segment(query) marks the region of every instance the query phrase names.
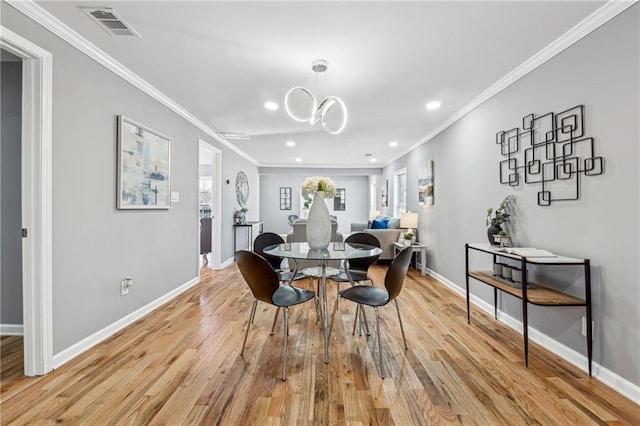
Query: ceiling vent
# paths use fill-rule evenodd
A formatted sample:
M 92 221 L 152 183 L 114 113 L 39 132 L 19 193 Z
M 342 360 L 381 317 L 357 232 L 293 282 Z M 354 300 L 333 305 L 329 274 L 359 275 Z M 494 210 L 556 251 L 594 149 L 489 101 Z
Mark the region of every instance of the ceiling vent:
M 84 12 L 100 25 L 103 29 L 113 36 L 124 37 L 142 37 L 135 30 L 120 17 L 114 9 L 108 8 L 80 8 Z
M 250 136 L 248 134 L 244 133 L 224 132 L 218 132 L 219 135 L 224 138 L 228 140 L 250 140 Z

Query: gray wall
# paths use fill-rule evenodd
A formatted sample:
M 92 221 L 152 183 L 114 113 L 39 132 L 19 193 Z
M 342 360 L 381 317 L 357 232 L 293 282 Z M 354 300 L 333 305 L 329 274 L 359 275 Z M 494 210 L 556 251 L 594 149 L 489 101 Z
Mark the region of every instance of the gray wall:
M 22 307 L 22 278 L 21 203 L 21 142 L 22 64 L 19 60 L 15 62 L 2 62 L 0 72 L 1 85 L 0 89 L 1 97 L 0 113 L 1 117 L 0 167 L 0 192 L 1 196 L 0 205 L 1 228 L 0 269 L 1 273 L 0 290 L 0 324 L 23 324 Z
M 430 246 L 430 268 L 460 286 L 464 286 L 464 242 L 486 242 L 485 209 L 493 207 L 507 194 L 516 194 L 515 225 L 511 229 L 517 245 L 544 248 L 562 255 L 592 259 L 592 289 L 595 325 L 593 360 L 636 385 L 640 385 L 640 288 L 638 277 L 639 241 L 639 80 L 639 6 L 635 5 L 485 103 L 429 142 L 385 168 L 384 175 L 390 180 L 393 171 L 407 165 L 410 195 L 417 191 L 417 169 L 427 160 L 434 160 L 435 204 L 421 209 L 420 232 L 426 232 Z M 527 185 L 514 189 L 499 184 L 498 163 L 501 158 L 495 139 L 496 132 L 522 125 L 522 117 L 531 113 L 559 112 L 579 104 L 585 104 L 585 126 L 587 135 L 595 137 L 595 151 L 605 158 L 605 175 L 582 178 L 581 200 L 554 203 L 549 207 L 537 207 L 536 196 L 539 186 Z M 533 306 L 529 310 L 530 326 L 586 356 L 585 338 L 581 334 L 582 308 L 541 308 Z M 560 288 L 578 296 L 582 290 L 582 274 L 568 267 L 546 276 Z M 513 317 L 521 319 L 519 302 L 508 297 L 500 308 Z M 492 304 L 491 292 L 488 286 L 473 284 L 472 292 Z M 489 256 L 474 258 L 473 264 L 489 267 Z M 409 208 L 417 211 L 417 197 L 409 196 Z
M 346 211 L 334 211 L 333 199 L 326 200 L 330 214 L 337 216 L 339 232 L 345 234 L 350 232 L 350 223 L 355 222 L 366 222 L 368 218 L 369 201 L 368 186 L 368 176 L 353 176 L 326 174 L 311 169 L 302 175 L 288 174 L 260 175 L 260 184 L 261 201 L 260 208 L 260 218 L 264 223 L 264 230 L 284 234 L 292 230 L 287 219 L 290 214 L 300 215 L 300 190 L 302 183 L 306 177 L 319 175 L 328 176 L 333 180 L 337 188 L 346 188 Z M 292 187 L 292 210 L 279 210 L 280 187 Z
M 259 205 L 257 167 L 227 149 L 159 103 L 12 8 L 2 5 L 2 24 L 53 54 L 53 334 L 54 354 L 59 352 L 198 276 L 199 237 L 198 204 L 198 139 L 202 138 L 222 150 L 222 177 L 233 182 L 239 169 L 246 172 L 253 192 L 248 207 L 257 216 Z M 172 190 L 180 193 L 180 201 L 169 210 L 147 211 L 120 211 L 115 209 L 116 189 L 116 118 L 120 113 L 173 139 L 172 169 Z M 232 258 L 232 232 L 233 215 L 236 205 L 234 185 L 222 185 L 222 260 Z M 131 275 L 135 283 L 129 295 L 121 297 L 119 287 L 120 280 Z

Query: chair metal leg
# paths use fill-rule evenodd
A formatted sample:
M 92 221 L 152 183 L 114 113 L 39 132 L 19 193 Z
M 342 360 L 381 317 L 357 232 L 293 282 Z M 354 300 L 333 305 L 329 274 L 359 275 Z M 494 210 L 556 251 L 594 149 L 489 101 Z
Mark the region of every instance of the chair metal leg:
M 379 354 L 380 368 L 381 378 L 383 379 L 385 378 L 383 366 L 383 360 L 382 349 L 380 327 L 380 318 L 379 314 L 378 307 L 374 307 L 376 316 L 377 330 L 378 338 Z
M 318 324 L 320 320 L 320 301 L 318 296 L 316 295 L 314 298 L 316 314 L 316 324 Z
M 272 334 L 273 336 L 276 324 L 276 323 L 280 309 L 281 308 L 277 308 L 275 313 L 273 321 L 272 326 L 270 333 L 271 336 Z
M 362 323 L 364 323 L 364 325 L 366 332 L 366 336 L 370 336 L 370 331 L 368 325 L 368 321 L 366 315 L 365 309 L 363 308 L 360 309 L 361 321 L 361 326 L 360 326 L 362 329 Z M 360 335 L 362 335 L 361 332 Z
M 362 336 L 362 329 L 363 325 L 361 324 L 364 324 L 364 328 L 366 329 L 366 335 L 370 337 L 370 331 L 368 326 L 368 322 L 366 316 L 365 310 L 361 308 L 360 304 L 357 304 L 356 311 L 354 319 L 354 326 L 352 334 L 355 335 L 355 332 L 356 326 L 358 322 L 358 314 L 360 314 L 360 326 L 358 330 L 359 332 L 359 336 Z
M 337 297 L 334 304 L 334 309 L 332 314 L 330 326 L 328 336 L 329 340 L 330 339 L 334 322 L 335 318 L 335 316 L 338 306 L 338 301 L 339 297 Z
M 283 342 L 284 340 L 283 355 L 283 372 L 282 381 L 286 381 L 286 361 L 287 355 L 288 333 L 288 309 L 287 307 L 283 307 L 284 315 L 283 313 L 284 321 L 284 335 Z
M 357 327 L 358 312 L 360 308 L 360 304 L 356 304 L 356 310 L 354 319 L 353 323 L 354 322 L 353 328 L 352 335 L 355 335 L 356 325 Z
M 250 320 L 251 324 L 254 324 L 255 322 L 255 314 L 256 310 L 254 309 L 253 308 L 252 313 Z
M 407 341 L 406 343 L 405 333 L 403 328 L 403 324 L 401 318 L 398 302 L 396 297 L 396 299 L 394 300 L 398 316 L 403 339 L 404 343 L 405 350 L 408 350 Z
M 240 355 L 243 356 L 244 351 L 248 335 L 249 329 L 250 326 L 252 322 L 252 318 L 254 317 L 257 304 L 257 300 L 254 300 L 250 311 L 249 320 L 247 324 L 247 328 L 245 334 L 241 351 Z
M 320 320 L 320 313 L 321 315 L 320 309 L 319 288 L 320 282 L 318 278 L 315 291 L 316 297 L 315 295 L 316 311 L 316 324 L 318 324 Z M 312 281 L 312 288 L 313 286 L 313 282 L 317 282 L 315 278 L 313 278 Z

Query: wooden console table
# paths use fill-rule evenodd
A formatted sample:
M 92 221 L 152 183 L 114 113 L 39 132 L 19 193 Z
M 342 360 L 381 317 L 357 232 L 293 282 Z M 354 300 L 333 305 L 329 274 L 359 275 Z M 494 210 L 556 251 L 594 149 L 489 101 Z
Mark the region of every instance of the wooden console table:
M 528 366 L 528 317 L 527 308 L 529 303 L 540 306 L 584 306 L 586 311 L 586 333 L 589 376 L 592 374 L 592 317 L 591 294 L 590 259 L 579 259 L 561 256 L 553 257 L 524 257 L 499 251 L 500 247 L 479 243 L 466 243 L 465 248 L 465 269 L 467 320 L 470 325 L 470 304 L 469 281 L 470 277 L 494 288 L 494 315 L 497 319 L 497 292 L 502 291 L 522 300 L 522 308 L 525 366 Z M 529 281 L 527 274 L 527 265 L 565 266 L 570 265 L 582 266 L 584 270 L 584 299 L 575 297 L 561 292 L 543 284 Z M 493 271 L 469 271 L 469 250 L 474 250 L 492 255 L 494 264 L 498 262 L 498 258 L 502 257 L 519 261 L 522 274 L 522 283 L 521 288 L 511 285 L 493 275 Z

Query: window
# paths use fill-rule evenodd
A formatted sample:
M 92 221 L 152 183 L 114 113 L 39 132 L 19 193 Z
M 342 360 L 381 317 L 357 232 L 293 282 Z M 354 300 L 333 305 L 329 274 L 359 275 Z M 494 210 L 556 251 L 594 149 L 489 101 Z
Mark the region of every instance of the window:
M 400 217 L 401 213 L 406 211 L 407 201 L 407 191 L 406 182 L 407 184 L 406 167 L 393 173 L 393 217 Z
M 369 210 L 372 211 L 376 210 L 376 181 L 372 179 L 370 179 L 370 192 L 369 197 L 370 203 Z

